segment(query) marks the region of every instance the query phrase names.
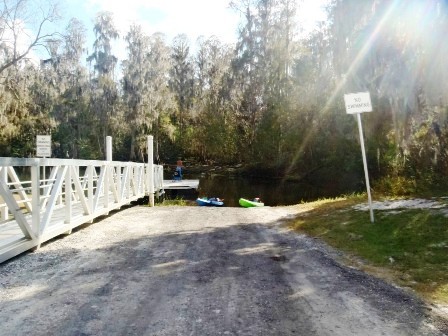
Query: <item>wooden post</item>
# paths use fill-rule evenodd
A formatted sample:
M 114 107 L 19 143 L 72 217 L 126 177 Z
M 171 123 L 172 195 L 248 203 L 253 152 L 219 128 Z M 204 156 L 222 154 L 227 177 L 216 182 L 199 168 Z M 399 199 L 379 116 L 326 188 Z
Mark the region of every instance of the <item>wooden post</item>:
M 151 135 L 147 137 L 147 141 L 148 161 L 148 168 L 147 173 L 148 177 L 147 180 L 148 184 L 149 200 L 149 204 L 152 208 L 154 205 L 154 174 L 153 153 L 153 136 Z

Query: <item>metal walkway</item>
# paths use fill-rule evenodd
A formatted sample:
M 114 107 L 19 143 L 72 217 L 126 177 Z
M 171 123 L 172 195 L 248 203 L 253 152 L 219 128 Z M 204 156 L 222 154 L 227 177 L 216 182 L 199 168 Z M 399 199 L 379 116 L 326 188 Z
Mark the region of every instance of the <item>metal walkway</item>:
M 77 160 L 53 159 L 30 159 L 0 158 L 0 263 L 31 248 L 39 248 L 40 244 L 62 234 L 70 234 L 73 228 L 92 221 L 97 217 L 102 216 L 131 202 L 147 195 L 151 196 L 163 190 L 163 167 L 158 165 L 128 162 Z

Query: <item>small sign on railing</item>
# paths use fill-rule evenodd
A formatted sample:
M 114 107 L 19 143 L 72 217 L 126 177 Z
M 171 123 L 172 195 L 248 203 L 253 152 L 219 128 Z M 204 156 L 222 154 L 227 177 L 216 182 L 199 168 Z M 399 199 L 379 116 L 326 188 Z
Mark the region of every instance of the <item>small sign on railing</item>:
M 50 158 L 51 156 L 51 135 L 37 135 L 36 138 L 36 156 L 39 157 L 45 157 Z

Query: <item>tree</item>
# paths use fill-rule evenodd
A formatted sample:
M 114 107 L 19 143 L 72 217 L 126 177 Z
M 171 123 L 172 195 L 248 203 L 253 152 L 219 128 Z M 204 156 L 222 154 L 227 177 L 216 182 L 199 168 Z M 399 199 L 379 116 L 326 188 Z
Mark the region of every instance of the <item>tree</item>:
M 149 93 L 148 74 L 150 70 L 150 66 L 148 57 L 149 51 L 149 38 L 143 34 L 141 26 L 133 25 L 130 30 L 125 39 L 127 41 L 128 57 L 123 63 L 123 95 L 124 101 L 127 106 L 126 120 L 128 121 L 131 133 L 131 138 L 130 159 L 134 161 L 136 156 L 135 149 L 135 144 L 136 140 L 140 135 L 144 135 L 150 127 L 153 120 L 149 120 L 147 114 Z
M 0 4 L 0 75 L 3 75 L 5 71 L 12 66 L 16 66 L 29 55 L 31 51 L 39 47 L 45 47 L 51 41 L 59 40 L 59 36 L 58 32 L 44 33 L 47 24 L 56 21 L 59 17 L 57 10 L 57 6 L 53 3 L 49 3 L 46 8 L 38 6 L 37 2 L 24 0 L 3 0 Z M 33 35 L 28 38 L 30 30 L 33 31 Z
M 170 142 L 175 140 L 174 128 L 170 116 L 172 112 L 176 110 L 174 96 L 170 88 L 171 52 L 170 48 L 165 41 L 165 37 L 159 33 L 152 34 L 149 41 L 150 47 L 150 51 L 148 57 L 149 67 L 147 75 L 148 87 L 148 120 L 152 122 L 152 133 L 154 134 L 155 146 L 155 157 L 158 162 L 160 160 L 159 149 L 162 139 L 166 139 Z
M 94 62 L 94 76 L 96 75 L 92 81 L 92 88 L 91 109 L 96 112 L 98 118 L 98 122 L 97 126 L 100 131 L 97 133 L 98 147 L 100 151 L 104 154 L 104 142 L 112 127 L 112 118 L 117 116 L 115 112 L 117 112 L 117 106 L 119 99 L 117 85 L 114 79 L 114 73 L 117 62 L 117 58 L 112 52 L 112 41 L 119 37 L 118 31 L 115 27 L 112 14 L 109 12 L 99 12 L 96 17 L 96 22 L 94 27 L 95 39 L 93 47 L 93 52 L 87 59 L 88 62 Z
M 179 135 L 177 141 L 181 149 L 184 149 L 185 139 L 185 129 L 189 111 L 192 105 L 194 92 L 194 74 L 192 62 L 190 58 L 190 49 L 188 40 L 186 35 L 182 34 L 174 37 L 171 56 L 172 67 L 170 73 L 170 87 L 174 95 L 177 105 L 177 118 L 176 123 L 179 128 Z
M 94 158 L 98 156 L 98 153 L 94 151 L 94 136 L 95 132 L 90 125 L 95 125 L 93 115 L 88 111 L 89 105 L 89 86 L 87 68 L 81 64 L 81 58 L 85 50 L 86 34 L 86 29 L 82 23 L 76 19 L 71 19 L 69 22 L 63 35 L 63 42 L 60 53 L 57 57 L 46 61 L 46 66 L 52 65 L 56 69 L 58 76 L 58 86 L 60 89 L 60 100 L 53 113 L 54 116 L 59 125 L 53 136 L 54 141 L 60 143 L 56 153 L 59 157 L 84 158 Z
M 232 64 L 235 83 L 239 97 L 240 105 L 238 109 L 239 115 L 239 127 L 241 131 L 241 139 L 243 143 L 247 145 L 248 153 L 251 153 L 257 125 L 259 121 L 263 105 L 262 97 L 263 87 L 263 83 L 260 77 L 265 69 L 259 68 L 258 47 L 257 41 L 258 35 L 255 24 L 256 18 L 256 1 L 252 0 L 243 0 L 238 3 L 232 1 L 231 6 L 242 14 L 245 21 L 240 29 L 238 42 L 236 46 L 235 55 Z
M 276 131 L 272 128 L 278 146 L 273 146 L 262 140 L 269 130 L 264 128 L 258 136 L 259 126 L 268 127 L 269 122 L 262 121 L 266 117 L 269 121 L 277 120 L 281 116 L 276 114 L 289 114 L 289 97 L 291 93 L 291 68 L 293 60 L 293 42 L 294 30 L 295 2 L 290 0 L 275 1 L 269 0 L 242 0 L 238 2 L 233 2 L 231 6 L 243 15 L 244 19 L 236 49 L 236 56 L 233 61 L 233 68 L 236 83 L 239 87 L 241 106 L 240 110 L 241 122 L 240 127 L 242 131 L 245 145 L 249 145 L 249 154 L 253 156 L 250 160 L 260 158 L 259 151 L 272 151 L 275 147 L 275 153 L 268 153 L 269 157 L 278 156 L 281 139 L 281 127 Z
M 103 12 L 97 13 L 94 27 L 95 39 L 93 47 L 93 53 L 86 59 L 89 62 L 95 61 L 94 69 L 98 74 L 98 76 L 106 76 L 113 77 L 113 73 L 118 60 L 117 57 L 112 54 L 112 41 L 113 41 L 119 38 L 119 34 L 114 24 L 112 12 Z
M 207 39 L 201 37 L 198 41 L 198 50 L 195 59 L 197 83 L 194 108 L 195 114 L 194 141 L 191 142 L 191 151 L 205 160 L 211 159 L 223 162 L 230 162 L 235 159 L 236 153 L 235 128 L 235 120 L 232 113 L 229 94 L 232 89 L 225 81 L 228 77 L 231 66 L 231 58 L 234 52 L 230 47 L 223 44 L 215 37 L 211 37 Z

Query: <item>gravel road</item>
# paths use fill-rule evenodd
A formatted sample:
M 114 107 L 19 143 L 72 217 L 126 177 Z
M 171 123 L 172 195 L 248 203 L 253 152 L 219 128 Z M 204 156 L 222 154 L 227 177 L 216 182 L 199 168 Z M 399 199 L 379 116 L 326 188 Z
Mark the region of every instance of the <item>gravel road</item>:
M 401 290 L 339 263 L 332 252 L 314 239 L 288 231 L 281 223 L 301 210 L 300 206 L 255 209 L 186 207 L 132 207 L 115 213 L 111 216 L 44 245 L 36 252 L 22 255 L 0 265 L 0 335 L 197 335 L 304 335 L 335 336 L 364 335 L 444 335 L 432 325 L 427 308 L 416 298 Z

